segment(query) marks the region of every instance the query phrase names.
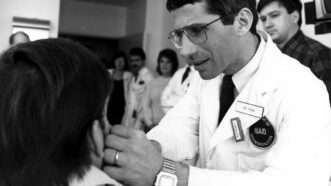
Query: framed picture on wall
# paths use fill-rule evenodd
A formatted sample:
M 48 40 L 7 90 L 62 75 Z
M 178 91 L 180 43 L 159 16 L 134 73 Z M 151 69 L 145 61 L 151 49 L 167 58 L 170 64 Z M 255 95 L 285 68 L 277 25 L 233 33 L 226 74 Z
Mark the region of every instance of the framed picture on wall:
M 331 1 L 329 0 L 315 0 L 316 17 L 317 20 L 321 20 L 326 19 L 330 20 L 331 18 Z

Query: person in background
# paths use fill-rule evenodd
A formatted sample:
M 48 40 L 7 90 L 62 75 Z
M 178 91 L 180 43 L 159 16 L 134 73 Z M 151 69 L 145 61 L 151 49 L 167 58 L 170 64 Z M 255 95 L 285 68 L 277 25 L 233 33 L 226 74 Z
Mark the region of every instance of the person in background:
M 145 93 L 143 101 L 143 119 L 145 126 L 145 132 L 149 131 L 152 128 L 157 125 L 164 115 L 166 113 L 162 109 L 160 101 L 161 101 L 161 96 L 162 92 L 167 85 L 170 79 L 175 72 L 178 68 L 178 60 L 177 55 L 175 51 L 171 49 L 163 49 L 159 54 L 157 60 L 157 65 L 156 70 L 159 76 L 154 79 L 148 84 L 146 93 Z
M 257 7 L 264 30 L 268 33 L 283 53 L 284 53 L 296 59 L 304 65 L 310 68 L 313 73 L 326 84 L 329 94 L 329 99 L 331 102 L 331 49 L 325 46 L 319 42 L 305 35 L 300 28 L 302 21 L 301 10 L 302 12 L 302 4 L 300 0 L 260 0 Z
M 28 34 L 22 31 L 17 31 L 19 32 L 16 32 L 10 35 L 9 40 L 10 47 L 11 46 L 13 46 L 20 43 L 25 43 L 30 41 L 30 38 Z
M 44 186 L 48 185 L 75 186 L 95 186 L 103 184 L 120 185 L 99 169 L 103 157 L 104 135 L 109 127 L 106 116 L 107 101 L 111 85 L 108 73 L 96 56 L 80 45 L 67 40 L 59 39 L 46 39 L 18 45 L 7 50 L 0 58 L 0 82 L 2 89 L 0 96 L 1 105 L 0 112 L 0 186 Z
M 112 91 L 110 95 L 110 102 L 113 103 L 108 105 L 108 109 L 107 116 L 110 124 L 113 125 L 117 124 L 121 124 L 125 109 L 126 101 L 127 99 L 128 101 L 128 86 L 130 81 L 132 77 L 132 74 L 128 71 L 128 64 L 126 54 L 123 52 L 119 52 L 117 53 L 116 53 L 113 59 L 113 64 L 114 68 L 109 70 L 108 70 L 112 78 L 113 82 L 113 86 Z
M 123 126 L 128 126 L 132 128 L 141 129 L 143 128 L 143 124 L 139 118 L 142 118 L 142 100 L 143 96 L 146 91 L 148 83 L 153 79 L 153 75 L 151 71 L 145 66 L 146 55 L 142 48 L 132 48 L 129 52 L 129 62 L 130 70 L 133 76 L 130 81 L 128 86 L 129 86 L 127 96 L 125 112 L 122 121 Z
M 122 126 L 114 126 L 106 139 L 105 159 L 110 165 L 103 169 L 112 177 L 128 186 L 205 186 L 274 186 L 313 185 L 328 186 L 331 161 L 331 109 L 326 86 L 310 70 L 295 59 L 282 53 L 267 34 L 257 32 L 256 27 L 258 19 L 255 0 L 167 0 L 167 8 L 174 19 L 174 30 L 169 33 L 169 38 L 187 62 L 197 70 L 188 91 L 177 105 L 165 115 L 159 124 L 147 133 Z M 187 165 L 181 161 L 197 157 L 197 164 Z M 113 161 L 115 156 L 118 161 Z
M 162 108 L 165 113 L 167 112 L 176 105 L 179 101 L 186 93 L 190 85 L 193 75 L 195 72 L 194 68 L 190 65 L 185 65 L 185 66 L 177 70 L 173 76 L 164 90 L 161 96 L 161 104 Z

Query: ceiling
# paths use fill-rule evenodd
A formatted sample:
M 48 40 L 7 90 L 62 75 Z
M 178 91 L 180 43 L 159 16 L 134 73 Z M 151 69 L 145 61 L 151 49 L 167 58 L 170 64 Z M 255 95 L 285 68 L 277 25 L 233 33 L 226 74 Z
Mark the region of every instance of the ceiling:
M 127 7 L 128 6 L 135 1 L 138 1 L 136 0 L 78 0 L 76 1 L 80 1 L 92 3 L 108 4 L 119 6 L 123 6 Z

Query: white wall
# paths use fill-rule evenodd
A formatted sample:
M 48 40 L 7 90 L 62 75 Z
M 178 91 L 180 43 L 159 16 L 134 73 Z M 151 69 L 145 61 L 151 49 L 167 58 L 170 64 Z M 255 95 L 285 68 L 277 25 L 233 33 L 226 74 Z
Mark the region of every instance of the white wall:
M 117 6 L 101 3 L 96 3 L 82 2 L 70 0 L 62 0 L 61 4 L 60 23 L 60 28 L 59 32 L 62 33 L 73 34 L 98 37 L 117 38 L 124 37 L 126 34 L 126 17 L 127 11 L 125 7 Z
M 136 0 L 128 6 L 127 11 L 126 28 L 127 36 L 135 35 L 136 34 L 141 34 L 143 33 L 145 29 L 146 13 L 146 0 Z M 158 1 L 160 0 L 155 0 Z
M 154 70 L 156 67 L 156 62 L 158 54 L 162 49 L 167 48 L 172 48 L 172 45 L 168 39 L 168 34 L 173 28 L 173 18 L 166 9 L 166 0 L 147 0 L 146 13 L 146 20 L 144 38 L 144 48 L 146 52 L 148 62 L 146 63 L 149 68 Z
M 118 45 L 119 43 L 119 49 L 124 51 L 127 52 L 133 47 L 143 47 L 143 34 L 145 29 L 146 13 L 146 0 L 136 0 L 131 3 L 127 8 L 127 12 L 126 27 L 126 35 L 125 37 L 120 39 Z
M 8 39 L 11 33 L 12 25 L 12 17 L 14 16 L 32 18 L 49 20 L 51 24 L 50 37 L 57 37 L 58 33 L 59 12 L 60 6 L 60 0 L 0 0 L 0 23 L 1 27 L 0 32 L 0 51 L 2 51 L 9 47 Z

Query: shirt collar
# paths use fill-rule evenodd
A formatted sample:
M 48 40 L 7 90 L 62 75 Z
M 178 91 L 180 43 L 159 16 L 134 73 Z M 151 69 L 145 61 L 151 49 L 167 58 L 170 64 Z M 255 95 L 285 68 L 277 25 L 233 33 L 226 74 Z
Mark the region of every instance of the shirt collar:
M 259 35 L 260 39 L 260 42 L 257 50 L 252 59 L 240 70 L 233 75 L 232 79 L 236 87 L 236 93 L 238 93 L 238 94 L 242 91 L 244 87 L 250 79 L 255 73 L 259 66 L 266 44 L 266 43 L 261 35 Z

